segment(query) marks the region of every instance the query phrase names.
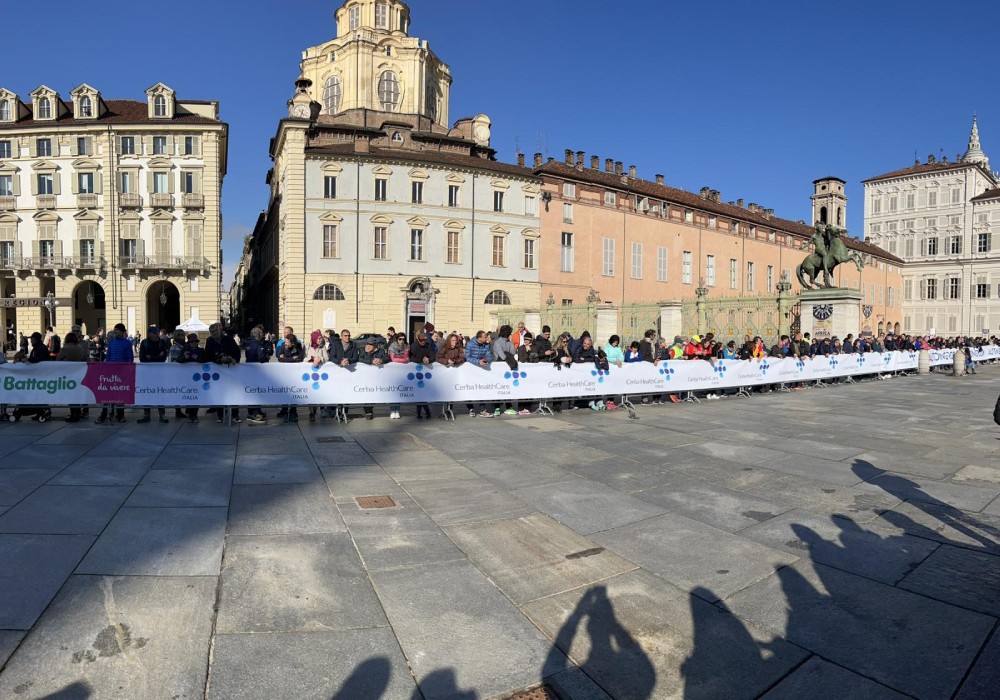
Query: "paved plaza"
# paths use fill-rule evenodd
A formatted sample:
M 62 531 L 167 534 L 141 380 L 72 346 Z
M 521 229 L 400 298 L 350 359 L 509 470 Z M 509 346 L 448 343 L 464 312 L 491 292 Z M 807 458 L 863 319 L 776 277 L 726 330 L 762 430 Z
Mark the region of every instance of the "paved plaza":
M 585 410 L 541 416 L 417 421 L 411 408 L 400 421 L 387 420 L 237 426 L 180 423 L 119 426 L 25 422 L 0 428 L 0 698 L 255 699 L 504 698 L 544 682 L 561 698 L 990 698 L 1000 685 L 1000 431 L 990 417 L 1000 386 L 1000 367 L 983 367 L 977 377 L 927 376 L 713 402 L 639 407 L 639 417 Z M 395 507 L 361 509 L 359 496 L 389 496 Z

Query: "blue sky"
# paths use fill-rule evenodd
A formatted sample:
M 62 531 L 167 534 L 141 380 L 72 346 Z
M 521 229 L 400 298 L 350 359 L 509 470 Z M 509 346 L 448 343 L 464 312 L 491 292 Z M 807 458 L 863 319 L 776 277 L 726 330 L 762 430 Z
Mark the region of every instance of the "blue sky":
M 668 184 L 696 192 L 704 185 L 721 191 L 724 202 L 743 198 L 773 209 L 782 217 L 808 219 L 812 179 L 833 174 L 848 181 L 848 226 L 855 236 L 862 230 L 862 179 L 909 165 L 932 154 L 953 158 L 965 149 L 973 110 L 978 112 L 983 149 L 1000 164 L 1000 98 L 991 67 L 990 33 L 1000 19 L 1000 7 L 990 3 L 917 3 L 910 0 L 818 2 L 796 1 L 684 3 L 667 0 L 631 0 L 621 3 L 555 0 L 412 0 L 412 34 L 424 38 L 453 71 L 451 119 L 483 112 L 493 120 L 493 145 L 502 161 L 514 161 L 516 146 L 529 155 L 538 150 L 559 159 L 567 147 L 634 165 L 645 179 L 663 172 Z M 176 0 L 168 5 L 120 0 L 49 4 L 0 1 L 5 57 L 0 84 L 23 96 L 44 82 L 65 97 L 81 81 L 95 86 L 107 98 L 144 99 L 143 90 L 161 80 L 175 89 L 181 99 L 219 99 L 223 119 L 230 124 L 230 160 L 223 193 L 225 286 L 229 286 L 242 241 L 267 203 L 268 144 L 293 90 L 301 51 L 335 36 L 334 11 L 342 3 L 330 0 L 243 0 L 237 3 Z M 44 37 L 26 28 L 45 24 Z M 156 26 L 169 27 L 158 42 Z

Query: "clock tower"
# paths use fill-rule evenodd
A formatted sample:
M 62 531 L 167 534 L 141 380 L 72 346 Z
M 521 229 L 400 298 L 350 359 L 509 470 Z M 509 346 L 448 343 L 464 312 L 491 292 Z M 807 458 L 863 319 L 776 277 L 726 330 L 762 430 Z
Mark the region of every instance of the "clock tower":
M 287 103 L 289 115 L 292 118 L 312 120 L 318 115 L 320 109 L 320 105 L 314 102 L 310 96 L 309 91 L 312 81 L 307 78 L 300 76 L 296 81 L 296 91 L 294 95 Z

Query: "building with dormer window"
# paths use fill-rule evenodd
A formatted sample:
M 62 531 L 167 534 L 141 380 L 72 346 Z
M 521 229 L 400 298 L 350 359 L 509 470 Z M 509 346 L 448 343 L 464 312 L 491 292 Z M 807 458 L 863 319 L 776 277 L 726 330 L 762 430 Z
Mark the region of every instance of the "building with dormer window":
M 39 86 L 26 100 L 0 87 L 0 297 L 0 319 L 10 336 L 40 330 L 49 323 L 49 312 L 39 304 L 50 294 L 59 304 L 54 313 L 55 327 L 62 334 L 78 323 L 89 333 L 121 321 L 132 332 L 143 332 L 151 324 L 171 329 L 193 316 L 212 322 L 220 317 L 219 292 L 221 224 L 220 199 L 227 158 L 228 126 L 219 119 L 218 102 L 179 101 L 172 89 L 160 83 L 146 90 L 146 100 L 105 100 L 97 89 L 84 83 L 72 90 L 67 101 L 48 86 Z

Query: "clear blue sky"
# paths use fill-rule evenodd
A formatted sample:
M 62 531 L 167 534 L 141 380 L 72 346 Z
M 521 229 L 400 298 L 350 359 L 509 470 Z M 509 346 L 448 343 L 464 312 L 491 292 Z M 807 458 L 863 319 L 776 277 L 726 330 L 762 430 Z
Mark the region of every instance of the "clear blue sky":
M 863 178 L 908 166 L 931 153 L 952 157 L 965 150 L 973 110 L 978 112 L 983 148 L 1000 168 L 1000 105 L 989 47 L 1000 9 L 991 3 L 931 3 L 896 0 L 876 2 L 724 1 L 716 3 L 634 0 L 619 3 L 559 0 L 412 0 L 412 34 L 424 38 L 453 71 L 451 119 L 483 112 L 494 120 L 493 143 L 501 160 L 514 161 L 516 145 L 530 157 L 537 150 L 560 159 L 566 147 L 635 165 L 641 178 L 663 172 L 669 184 L 694 191 L 705 185 L 721 191 L 725 202 L 739 198 L 772 208 L 783 218 L 808 219 L 812 179 L 832 174 L 848 181 L 848 225 L 854 235 L 862 233 Z M 225 282 L 227 289 L 244 239 L 267 202 L 268 142 L 294 88 L 301 50 L 336 36 L 332 12 L 342 3 L 331 0 L 174 1 L 168 5 L 120 0 L 46 4 L 0 0 L 5 60 L 0 83 L 23 97 L 44 82 L 65 97 L 81 81 L 95 86 L 107 98 L 144 99 L 145 88 L 162 80 L 184 99 L 217 99 L 231 129 L 229 168 L 223 191 Z M 157 41 L 156 26 L 167 26 L 164 42 Z M 44 35 L 26 28 L 44 25 Z

